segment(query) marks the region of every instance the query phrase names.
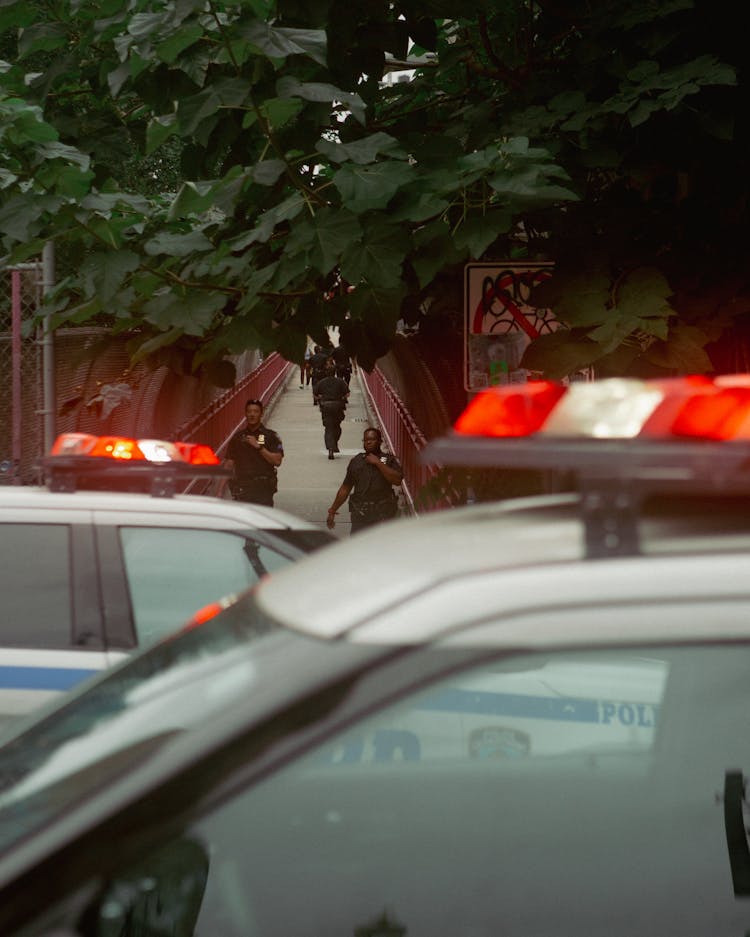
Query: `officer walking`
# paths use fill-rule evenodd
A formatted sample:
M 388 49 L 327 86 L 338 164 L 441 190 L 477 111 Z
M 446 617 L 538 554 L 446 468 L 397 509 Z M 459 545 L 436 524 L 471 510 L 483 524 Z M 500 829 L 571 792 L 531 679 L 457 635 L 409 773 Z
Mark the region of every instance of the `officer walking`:
M 273 506 L 273 497 L 277 489 L 277 470 L 284 456 L 282 442 L 279 435 L 262 423 L 263 403 L 257 399 L 249 399 L 245 406 L 246 425 L 233 435 L 228 444 L 226 454 L 226 464 L 234 473 L 229 485 L 234 500 Z
M 327 527 L 332 530 L 335 526 L 335 517 L 339 509 L 348 498 L 351 517 L 351 534 L 372 525 L 397 516 L 398 504 L 393 487 L 402 484 L 403 470 L 395 456 L 382 452 L 382 435 L 378 429 L 371 427 L 365 430 L 363 437 L 364 450 L 350 460 L 343 483 L 338 490 L 332 504 L 327 513 Z
M 326 363 L 328 359 L 328 355 L 324 351 L 320 345 L 315 345 L 313 354 L 310 359 L 309 362 L 313 395 L 313 404 L 316 405 L 317 403 L 315 392 L 317 382 L 324 376 Z
M 314 386 L 314 400 L 318 403 L 324 428 L 324 441 L 329 460 L 334 460 L 334 454 L 340 450 L 338 444 L 341 434 L 341 424 L 343 420 L 349 393 L 349 387 L 344 380 L 336 376 L 336 363 L 332 357 L 326 360 L 324 375 Z

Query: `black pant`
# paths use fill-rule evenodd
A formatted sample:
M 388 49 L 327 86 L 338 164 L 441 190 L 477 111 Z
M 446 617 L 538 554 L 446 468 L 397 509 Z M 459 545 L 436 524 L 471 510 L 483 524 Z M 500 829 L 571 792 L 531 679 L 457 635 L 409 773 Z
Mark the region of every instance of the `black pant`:
M 253 480 L 251 481 L 234 481 L 230 483 L 230 489 L 233 499 L 241 502 L 258 504 L 273 507 L 274 486 L 269 482 L 262 480 Z
M 341 423 L 343 419 L 345 410 L 345 405 L 343 401 L 339 400 L 320 400 L 320 406 L 321 416 L 324 428 L 324 441 L 326 449 L 330 451 L 338 451 L 338 443 L 341 436 Z

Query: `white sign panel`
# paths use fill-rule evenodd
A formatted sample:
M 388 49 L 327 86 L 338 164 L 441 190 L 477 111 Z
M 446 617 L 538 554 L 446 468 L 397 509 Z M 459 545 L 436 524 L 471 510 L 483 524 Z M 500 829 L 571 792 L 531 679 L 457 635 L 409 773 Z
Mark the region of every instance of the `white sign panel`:
M 533 286 L 553 275 L 554 264 L 550 262 L 511 262 L 505 263 L 468 263 L 465 268 L 465 330 L 464 383 L 466 391 L 478 391 L 491 386 L 527 381 L 529 373 L 519 366 L 523 354 L 529 343 L 540 335 L 556 330 L 559 325 L 551 309 L 537 309 L 528 303 Z

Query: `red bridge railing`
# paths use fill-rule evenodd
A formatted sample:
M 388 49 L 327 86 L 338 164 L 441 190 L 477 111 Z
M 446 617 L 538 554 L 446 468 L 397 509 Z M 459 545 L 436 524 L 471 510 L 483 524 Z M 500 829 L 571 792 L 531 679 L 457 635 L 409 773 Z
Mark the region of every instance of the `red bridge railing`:
M 283 386 L 285 379 L 294 365 L 274 352 L 234 386 L 218 397 L 175 430 L 175 439 L 182 441 L 196 441 L 211 445 L 220 455 L 230 437 L 244 420 L 245 401 L 250 398 L 261 399 L 266 408 Z
M 375 367 L 369 374 L 360 368 L 359 373 L 363 381 L 370 403 L 389 449 L 398 456 L 404 471 L 404 478 L 401 486 L 408 504 L 408 508 L 413 514 L 425 508 L 417 503 L 417 497 L 421 489 L 436 476 L 437 467 L 421 464 L 420 454 L 426 443 L 426 439 L 398 394 L 379 368 Z M 432 503 L 432 507 L 437 508 L 450 506 L 448 499 L 441 503 Z
M 283 388 L 286 377 L 294 365 L 274 352 L 235 385 L 177 428 L 175 435 L 176 440 L 201 442 L 211 446 L 221 456 L 231 436 L 245 419 L 245 401 L 250 398 L 260 399 L 266 408 Z M 186 486 L 185 492 L 200 493 L 210 490 L 211 485 L 197 478 Z

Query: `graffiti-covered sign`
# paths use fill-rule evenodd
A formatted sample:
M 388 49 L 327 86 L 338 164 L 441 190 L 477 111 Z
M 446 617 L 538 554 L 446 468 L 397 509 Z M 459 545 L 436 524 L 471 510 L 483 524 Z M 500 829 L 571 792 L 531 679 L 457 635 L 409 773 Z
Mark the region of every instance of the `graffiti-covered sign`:
M 554 264 L 550 262 L 510 262 L 504 263 L 469 263 L 465 268 L 465 345 L 464 368 L 465 387 L 467 391 L 477 391 L 490 386 L 527 381 L 529 373 L 519 367 L 524 350 L 533 339 L 555 330 L 559 326 L 551 309 L 537 309 L 529 303 L 533 287 L 552 275 Z

